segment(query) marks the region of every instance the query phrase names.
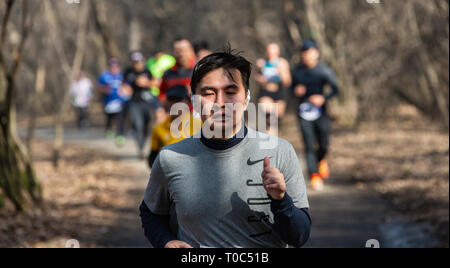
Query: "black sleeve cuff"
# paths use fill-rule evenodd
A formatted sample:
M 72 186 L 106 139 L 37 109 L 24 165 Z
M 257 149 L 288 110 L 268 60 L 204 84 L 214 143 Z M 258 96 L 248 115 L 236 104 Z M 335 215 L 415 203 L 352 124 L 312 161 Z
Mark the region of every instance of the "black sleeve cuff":
M 271 209 L 274 214 L 282 212 L 294 206 L 294 204 L 292 199 L 286 192 L 285 195 L 281 200 L 275 200 L 269 195 L 270 200 L 272 201 L 271 204 Z

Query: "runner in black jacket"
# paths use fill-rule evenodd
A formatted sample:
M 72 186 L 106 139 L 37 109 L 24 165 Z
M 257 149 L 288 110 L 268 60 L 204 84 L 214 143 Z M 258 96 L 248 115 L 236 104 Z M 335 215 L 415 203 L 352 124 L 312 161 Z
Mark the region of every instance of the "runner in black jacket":
M 326 105 L 328 100 L 337 95 L 339 91 L 335 74 L 326 64 L 319 61 L 320 55 L 318 47 L 314 41 L 306 41 L 303 45 L 301 51 L 302 62 L 293 69 L 292 74 L 292 86 L 293 92 L 298 100 L 301 132 L 302 132 L 305 144 L 307 163 L 309 174 L 311 178 L 311 187 L 316 190 L 323 190 L 323 179 L 329 178 L 329 169 L 328 164 L 325 158 L 328 151 L 330 130 L 330 121 L 326 109 Z M 324 88 L 327 84 L 331 86 L 331 93 L 325 95 Z M 318 150 L 316 150 L 316 142 L 318 145 Z

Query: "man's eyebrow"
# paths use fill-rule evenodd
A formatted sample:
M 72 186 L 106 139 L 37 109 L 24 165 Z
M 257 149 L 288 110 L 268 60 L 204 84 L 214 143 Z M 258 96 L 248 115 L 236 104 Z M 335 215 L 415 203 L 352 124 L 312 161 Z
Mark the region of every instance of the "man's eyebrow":
M 230 84 L 224 87 L 225 91 L 227 89 L 239 89 L 239 86 L 237 84 L 233 83 L 231 84 Z M 217 90 L 217 88 L 212 86 L 205 86 L 200 88 L 201 91 L 212 90 Z
M 205 86 L 200 89 L 201 91 L 212 90 L 216 90 L 216 88 L 211 86 Z
M 224 88 L 226 89 L 239 89 L 239 86 L 237 84 L 233 83 L 234 84 L 229 84 L 229 85 Z

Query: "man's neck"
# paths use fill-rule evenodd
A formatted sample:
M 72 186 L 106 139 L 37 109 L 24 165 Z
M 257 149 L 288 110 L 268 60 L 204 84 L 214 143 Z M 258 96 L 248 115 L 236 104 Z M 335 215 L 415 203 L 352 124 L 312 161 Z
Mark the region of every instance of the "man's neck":
M 279 60 L 279 57 L 271 57 L 273 58 L 268 58 L 268 62 L 272 62 L 271 63 L 276 61 Z
M 231 148 L 237 145 L 242 142 L 247 135 L 248 131 L 248 130 L 244 124 L 243 124 L 238 132 L 235 133 L 234 136 L 228 139 L 218 139 L 212 138 L 208 139 L 202 135 L 201 138 L 201 142 L 206 146 L 212 149 L 221 151 L 222 150 L 226 150 Z
M 313 69 L 320 63 L 318 62 L 315 63 L 310 65 L 306 65 L 305 64 L 306 68 L 311 69 Z

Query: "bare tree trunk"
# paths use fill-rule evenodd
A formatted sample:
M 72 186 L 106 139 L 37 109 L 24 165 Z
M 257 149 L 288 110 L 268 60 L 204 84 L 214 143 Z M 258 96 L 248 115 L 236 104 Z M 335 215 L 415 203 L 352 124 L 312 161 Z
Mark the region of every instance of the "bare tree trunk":
M 135 18 L 133 18 L 130 24 L 129 29 L 130 27 L 129 33 L 130 31 L 129 44 L 129 51 L 140 51 L 142 47 L 141 46 L 142 34 L 140 25 L 139 21 Z
M 44 56 L 41 54 L 39 57 L 37 66 L 35 82 L 35 90 L 31 99 L 30 108 L 30 116 L 27 133 L 26 142 L 27 149 L 31 157 L 32 154 L 32 143 L 34 136 L 36 126 L 37 114 L 37 108 L 39 101 L 39 99 L 44 90 L 45 86 L 46 74 L 46 68 Z
M 30 196 L 35 203 L 41 202 L 41 190 L 33 170 L 31 162 L 27 154 L 18 137 L 15 122 L 15 85 L 14 81 L 19 69 L 22 60 L 21 55 L 31 27 L 32 26 L 33 16 L 29 18 L 28 9 L 28 0 L 22 0 L 22 25 L 21 40 L 18 46 L 14 48 L 11 67 L 8 71 L 3 56 L 4 45 L 9 17 L 15 1 L 8 1 L 6 13 L 3 19 L 0 37 L 0 81 L 0 92 L 4 92 L 0 98 L 0 188 L 5 196 L 12 202 L 18 212 L 23 210 L 26 202 L 25 191 Z M 4 197 L 0 194 L 0 198 Z
M 260 54 L 263 53 L 265 49 L 265 45 L 258 30 L 257 24 L 257 20 L 260 16 L 261 12 L 259 4 L 257 0 L 251 0 L 250 7 L 250 11 L 249 11 L 251 27 L 253 32 L 254 40 L 254 46 L 259 55 Z
M 295 5 L 294 0 L 283 0 L 283 22 L 286 29 L 288 35 L 291 41 L 291 46 L 294 50 L 300 47 L 303 38 L 302 37 L 300 30 L 297 25 L 293 18 L 293 15 L 295 11 Z M 288 54 L 293 55 L 297 54 L 296 51 L 289 51 L 290 53 Z
M 108 18 L 107 17 L 105 4 L 103 0 L 95 0 L 91 1 L 94 17 L 96 27 L 99 33 L 101 34 L 108 58 L 115 57 L 119 57 L 119 50 L 117 45 L 114 41 L 108 28 L 107 23 Z
M 75 77 L 81 70 L 86 44 L 86 38 L 90 5 L 86 4 L 81 4 L 80 13 L 78 23 L 78 31 L 76 39 L 76 51 L 71 67 L 63 51 L 63 46 L 60 38 L 56 37 L 60 34 L 57 24 L 52 6 L 46 2 L 46 11 L 48 22 L 50 25 L 50 34 L 53 40 L 52 40 L 60 60 L 64 68 L 66 76 L 66 84 L 68 88 L 73 82 Z M 56 110 L 53 149 L 53 163 L 55 168 L 57 168 L 59 163 L 60 155 L 63 145 L 64 139 L 64 111 L 66 111 L 69 104 L 69 98 L 68 89 L 63 91 L 62 98 Z
M 421 53 L 419 53 L 419 56 L 423 70 L 423 73 L 426 79 L 427 85 L 428 90 L 433 98 L 434 102 L 437 106 L 441 119 L 441 121 L 446 128 L 449 129 L 449 104 L 447 99 L 444 93 L 440 89 L 440 85 L 439 76 L 433 65 L 433 64 L 427 50 L 421 37 L 415 9 L 414 4 L 410 2 L 407 6 L 406 10 L 409 17 L 410 27 L 417 42 L 421 48 Z

